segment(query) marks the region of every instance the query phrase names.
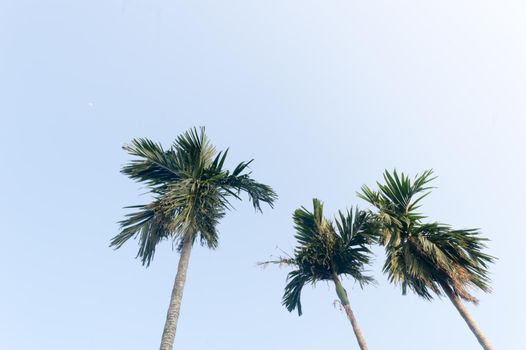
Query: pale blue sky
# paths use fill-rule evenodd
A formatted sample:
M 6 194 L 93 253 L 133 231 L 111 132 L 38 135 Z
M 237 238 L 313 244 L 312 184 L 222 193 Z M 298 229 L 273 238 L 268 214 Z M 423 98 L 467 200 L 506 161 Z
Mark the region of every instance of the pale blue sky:
M 176 349 L 256 350 L 358 348 L 345 315 L 331 305 L 336 297 L 332 288 L 324 284 L 304 290 L 304 316 L 288 313 L 280 304 L 287 271 L 275 267 L 262 271 L 254 264 L 281 249 L 293 249 L 291 212 L 316 196 L 325 201 L 328 214 L 354 204 L 366 205 L 354 195 L 362 184 L 374 184 L 385 168 L 414 173 L 434 167 L 437 188 L 422 207 L 434 219 L 460 227 L 479 227 L 491 240 L 488 252 L 500 258 L 492 270 L 494 292 L 490 296 L 476 293 L 481 305 L 469 308 L 498 350 L 524 349 L 525 299 L 524 249 L 526 242 L 522 220 L 525 209 L 526 137 L 526 5 L 521 1 L 271 1 L 200 1 L 126 0 L 54 1 L 0 0 L 0 116 L 2 251 L 0 305 L 0 348 L 13 350 L 32 349 L 157 349 L 178 258 L 168 242 L 161 246 L 150 268 L 144 269 L 135 258 L 135 241 L 116 252 L 107 247 L 124 213 L 122 206 L 147 202 L 146 190 L 118 173 L 128 158 L 120 147 L 134 137 L 149 137 L 167 145 L 180 133 L 193 126 L 204 125 L 219 150 L 230 146 L 230 165 L 254 157 L 253 177 L 274 187 L 281 197 L 274 210 L 255 215 L 248 203 L 239 203 L 220 225 L 221 243 L 216 252 L 198 248 L 193 253 L 176 342 Z M 351 302 L 371 349 L 479 349 L 478 343 L 448 300 L 426 302 L 413 295 L 403 296 L 378 272 L 384 256 L 379 252 L 374 268 L 379 285 L 361 290 L 346 280 Z

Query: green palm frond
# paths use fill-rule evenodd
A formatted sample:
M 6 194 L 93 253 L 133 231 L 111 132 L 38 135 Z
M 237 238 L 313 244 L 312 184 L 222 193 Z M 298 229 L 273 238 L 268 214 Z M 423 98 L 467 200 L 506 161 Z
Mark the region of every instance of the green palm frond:
M 420 207 L 419 202 L 429 194 L 432 187 L 426 185 L 434 179 L 432 170 L 426 170 L 421 175 L 417 175 L 413 181 L 403 173 L 400 176 L 395 169 L 392 174 L 386 170 L 383 175 L 385 184 L 377 182 L 380 191 L 374 191 L 366 186 L 362 186 L 362 191 L 358 193 L 358 197 L 360 197 L 379 209 L 385 214 L 391 216 L 391 220 L 397 223 L 401 221 L 405 222 L 419 220 L 426 218 L 415 211 Z M 418 195 L 415 199 L 415 195 Z
M 356 207 L 354 210 L 350 209 L 345 212 L 341 211 L 338 212 L 338 217 L 335 221 L 337 229 L 345 244 L 350 245 L 356 244 L 371 245 L 377 240 L 378 236 L 377 223 L 373 220 L 374 218 L 370 211 L 360 210 Z
M 149 186 L 152 191 L 162 193 L 168 183 L 181 179 L 180 170 L 175 155 L 171 150 L 165 151 L 160 144 L 155 143 L 147 139 L 141 138 L 132 140 L 130 144 L 124 145 L 123 149 L 133 156 L 138 157 L 132 160 L 122 168 L 121 172 L 134 180 L 144 183 Z
M 255 210 L 261 212 L 261 203 L 267 203 L 272 209 L 274 201 L 277 199 L 277 196 L 270 186 L 257 182 L 250 177 L 250 173 L 241 174 L 251 161 L 246 163 L 240 163 L 236 168 L 232 174 L 227 174 L 223 180 L 219 182 L 222 189 L 227 193 L 237 199 L 240 199 L 239 195 L 243 192 L 247 194 L 249 199 L 252 203 Z
M 157 244 L 170 236 L 170 231 L 167 225 L 169 222 L 166 217 L 167 213 L 162 209 L 160 201 L 155 201 L 148 205 L 141 205 L 125 207 L 131 209 L 137 209 L 137 211 L 126 215 L 126 219 L 122 220 L 120 223 L 122 229 L 120 233 L 113 238 L 110 245 L 116 248 L 120 248 L 124 243 L 133 237 L 139 237 L 139 250 L 137 256 L 141 258 L 142 263 L 148 266 L 153 258 Z
M 303 287 L 308 283 L 313 283 L 312 277 L 303 273 L 299 270 L 294 270 L 289 273 L 287 277 L 287 283 L 283 297 L 282 303 L 290 313 L 291 312 L 296 309 L 300 317 L 302 315 L 301 294 Z
M 416 211 L 420 206 L 420 201 L 429 194 L 429 182 L 433 180 L 432 171 L 426 171 L 412 181 L 406 175 L 385 171 L 384 176 L 384 184 L 378 183 L 379 191 L 374 191 L 364 185 L 359 196 L 374 206 L 378 211 L 371 222 L 377 222 L 376 230 L 380 238 L 379 242 L 386 247 L 386 260 L 383 271 L 388 274 L 390 282 L 401 285 L 403 294 L 409 289 L 425 299 L 432 299 L 433 294 L 440 295 L 446 288 L 465 300 L 475 302 L 475 298 L 468 292 L 468 288 L 478 288 L 485 292 L 490 291 L 488 265 L 494 261 L 494 257 L 483 253 L 485 239 L 480 236 L 480 232 L 476 229 L 454 230 L 448 225 L 437 223 L 423 223 L 424 216 Z
M 192 129 L 178 136 L 172 148 L 176 156 L 178 166 L 185 175 L 186 178 L 199 179 L 211 163 L 216 153 L 215 147 L 213 147 L 205 133 L 205 128 L 201 127 L 199 131 L 195 128 Z
M 177 137 L 171 148 L 165 150 L 159 145 L 147 139 L 136 139 L 123 148 L 131 155 L 137 157 L 123 167 L 122 172 L 131 178 L 148 186 L 155 197 L 151 204 L 127 207 L 138 211 L 127 215 L 120 223 L 122 231 L 111 240 L 110 247 L 119 248 L 131 238 L 139 238 L 139 251 L 137 256 L 141 258 L 143 264 L 149 265 L 154 255 L 157 244 L 169 238 L 175 241 L 180 249 L 185 241 L 199 239 L 201 243 L 213 249 L 218 245 L 218 236 L 217 225 L 230 207 L 230 198 L 240 199 L 241 192 L 247 193 L 257 211 L 261 211 L 261 204 L 266 203 L 272 207 L 277 196 L 271 187 L 260 183 L 251 178 L 245 171 L 251 161 L 241 163 L 231 172 L 223 168 L 228 151 L 217 152 L 206 135 L 204 128 L 193 128 Z

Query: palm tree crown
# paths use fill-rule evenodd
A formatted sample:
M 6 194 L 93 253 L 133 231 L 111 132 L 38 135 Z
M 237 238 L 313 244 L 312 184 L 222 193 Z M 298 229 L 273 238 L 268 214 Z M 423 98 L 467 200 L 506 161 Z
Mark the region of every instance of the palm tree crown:
M 293 218 L 296 232 L 295 237 L 298 243 L 294 251 L 293 257 L 283 258 L 263 263 L 275 263 L 289 265 L 296 268 L 288 274 L 283 300 L 283 305 L 290 311 L 297 309 L 299 315 L 302 315 L 301 294 L 302 289 L 306 283 L 314 284 L 318 281 L 327 280 L 334 281 L 335 276 L 348 275 L 352 277 L 362 286 L 373 281 L 372 277 L 364 275 L 364 265 L 369 264 L 371 252 L 368 247 L 372 242 L 373 236 L 369 235 L 367 229 L 369 216 L 368 212 L 351 209 L 345 213 L 340 211 L 334 223 L 323 216 L 323 203 L 317 199 L 313 199 L 313 213 L 303 207 L 294 211 Z
M 401 285 L 403 294 L 406 294 L 408 287 L 418 295 L 427 299 L 432 299 L 432 293 L 439 295 L 451 293 L 467 301 L 477 303 L 477 299 L 467 291 L 474 286 L 485 292 L 490 291 L 488 266 L 495 258 L 482 252 L 485 247 L 484 243 L 487 239 L 481 237 L 478 229 L 453 229 L 448 225 L 435 222 L 431 223 L 424 223 L 425 216 L 417 212 L 421 200 L 429 194 L 430 187 L 428 185 L 434 178 L 431 171 L 426 171 L 412 181 L 403 173 L 399 176 L 396 170 L 392 173 L 385 171 L 384 176 L 385 184 L 378 183 L 379 191 L 374 191 L 365 185 L 358 195 L 378 209 L 376 220 L 380 226 L 380 243 L 385 246 L 387 258 L 383 269 L 388 274 L 390 281 Z
M 246 192 L 256 210 L 261 211 L 261 202 L 267 203 L 272 207 L 278 195 L 268 186 L 257 182 L 251 178 L 247 168 L 252 161 L 239 163 L 232 172 L 222 169 L 229 149 L 217 153 L 207 137 L 204 128 L 193 128 L 178 137 L 172 146 L 165 151 L 161 145 L 144 138 L 131 140 L 131 144 L 122 147 L 131 155 L 137 157 L 122 168 L 122 173 L 139 182 L 146 184 L 153 195 L 153 200 L 150 204 L 126 207 L 137 210 L 120 222 L 122 231 L 111 240 L 111 246 L 119 248 L 132 237 L 139 238 L 139 250 L 137 256 L 141 258 L 143 264 L 149 265 L 154 256 L 157 244 L 163 240 L 170 238 L 174 240 L 180 250 L 186 240 L 194 241 L 198 236 L 201 243 L 215 249 L 218 244 L 217 224 L 231 206 L 229 200 L 233 198 L 240 199 L 240 192 Z

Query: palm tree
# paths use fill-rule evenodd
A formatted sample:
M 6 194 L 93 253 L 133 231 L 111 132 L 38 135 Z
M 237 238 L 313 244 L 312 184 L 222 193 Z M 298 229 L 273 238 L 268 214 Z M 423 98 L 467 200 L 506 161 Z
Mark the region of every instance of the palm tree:
M 450 299 L 484 349 L 494 349 L 488 339 L 473 319 L 461 300 L 477 304 L 478 300 L 467 290 L 471 288 L 477 288 L 485 292 L 490 292 L 488 266 L 495 258 L 482 252 L 485 247 L 484 242 L 488 240 L 481 237 L 478 229 L 453 229 L 448 225 L 435 222 L 431 223 L 422 222 L 425 216 L 417 212 L 422 199 L 430 193 L 429 183 L 433 180 L 432 171 L 426 171 L 412 181 L 403 173 L 399 176 L 396 170 L 392 174 L 386 170 L 384 174 L 385 184 L 378 183 L 379 191 L 374 191 L 364 185 L 359 196 L 374 206 L 379 211 L 375 216 L 379 226 L 380 243 L 386 248 L 386 261 L 382 270 L 388 274 L 390 282 L 401 285 L 403 295 L 407 293 L 408 288 L 424 299 L 431 300 L 434 294 L 440 296 L 444 294 Z
M 313 199 L 313 213 L 303 207 L 294 211 L 293 218 L 296 232 L 295 237 L 298 243 L 293 257 L 280 257 L 276 260 L 260 263 L 264 265 L 271 263 L 291 266 L 295 269 L 289 273 L 282 302 L 289 312 L 297 309 L 299 315 L 302 315 L 301 293 L 305 283 L 314 284 L 319 281 L 330 281 L 334 283 L 337 295 L 351 323 L 361 350 L 367 349 L 367 345 L 350 305 L 348 295 L 341 282 L 340 275 L 348 275 L 354 278 L 361 286 L 374 281 L 371 277 L 364 275 L 364 265 L 369 264 L 371 252 L 368 247 L 373 241 L 374 237 L 368 233 L 369 212 L 350 209 L 347 213 L 340 212 L 334 223 L 323 217 L 323 203 L 317 199 Z
M 169 149 L 164 150 L 162 146 L 147 139 L 135 139 L 123 147 L 129 154 L 137 158 L 132 160 L 122 168 L 122 173 L 136 181 L 146 184 L 153 195 L 153 199 L 149 204 L 126 207 L 136 210 L 120 222 L 121 230 L 111 241 L 110 247 L 119 248 L 131 238 L 138 238 L 139 250 L 137 255 L 147 267 L 153 259 L 156 247 L 162 240 L 171 239 L 181 254 L 160 346 L 160 350 L 171 350 L 173 346 L 190 255 L 193 244 L 198 238 L 201 244 L 213 249 L 218 246 L 218 236 L 217 225 L 224 216 L 227 209 L 231 208 L 230 198 L 240 199 L 240 192 L 246 192 L 256 211 L 261 211 L 261 202 L 266 203 L 272 207 L 277 196 L 271 187 L 257 182 L 250 177 L 250 173 L 246 171 L 251 161 L 239 163 L 232 172 L 223 169 L 228 150 L 217 153 L 207 137 L 203 127 L 199 131 L 195 128 L 179 136 Z

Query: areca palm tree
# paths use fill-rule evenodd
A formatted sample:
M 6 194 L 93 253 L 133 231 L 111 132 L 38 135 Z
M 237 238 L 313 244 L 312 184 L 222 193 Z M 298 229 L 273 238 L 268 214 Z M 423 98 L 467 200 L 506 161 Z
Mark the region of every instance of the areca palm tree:
M 159 144 L 146 139 L 135 139 L 123 148 L 135 158 L 122 168 L 122 173 L 134 180 L 146 184 L 154 198 L 149 204 L 127 207 L 135 210 L 120 222 L 121 230 L 111 241 L 110 245 L 116 249 L 133 237 L 138 239 L 139 247 L 137 256 L 146 267 L 152 262 L 157 245 L 164 240 L 172 240 L 180 253 L 180 257 L 161 342 L 160 350 L 169 350 L 173 348 L 188 264 L 193 244 L 196 240 L 212 249 L 218 246 L 218 233 L 217 226 L 227 209 L 231 208 L 230 199 L 241 199 L 240 192 L 246 192 L 256 211 L 261 211 L 261 203 L 266 203 L 272 207 L 277 196 L 271 187 L 257 182 L 251 178 L 247 170 L 251 161 L 239 163 L 232 172 L 223 168 L 228 151 L 217 152 L 208 139 L 203 128 L 199 130 L 194 128 L 177 137 L 173 145 L 166 150 Z
M 349 209 L 346 213 L 340 211 L 334 223 L 323 216 L 323 203 L 317 199 L 313 199 L 313 213 L 303 207 L 294 211 L 293 218 L 296 232 L 295 237 L 298 244 L 292 257 L 281 257 L 276 260 L 265 262 L 261 264 L 273 263 L 290 266 L 294 268 L 288 275 L 282 302 L 289 312 L 297 309 L 298 315 L 302 314 L 301 294 L 303 287 L 307 284 L 314 284 L 319 281 L 330 281 L 334 283 L 337 295 L 351 323 L 361 350 L 367 349 L 367 345 L 350 305 L 348 295 L 340 280 L 340 275 L 348 275 L 357 281 L 361 286 L 373 282 L 372 277 L 364 275 L 364 266 L 370 263 L 371 252 L 368 247 L 373 241 L 373 236 L 369 234 L 369 212 Z
M 396 170 L 392 173 L 384 171 L 384 184 L 378 183 L 379 191 L 374 191 L 364 185 L 359 196 L 374 206 L 379 212 L 375 215 L 380 228 L 380 243 L 385 247 L 386 259 L 383 269 L 388 275 L 390 282 L 400 285 L 404 295 L 409 289 L 425 299 L 431 300 L 434 294 L 440 296 L 444 294 L 450 299 L 484 349 L 493 349 L 489 340 L 471 316 L 462 301 L 472 302 L 477 305 L 478 301 L 468 290 L 474 288 L 490 293 L 490 283 L 488 266 L 495 258 L 483 252 L 487 239 L 482 237 L 477 229 L 453 229 L 448 225 L 436 222 L 428 223 L 422 222 L 426 217 L 418 212 L 421 200 L 430 193 L 429 183 L 434 179 L 431 171 L 426 171 L 412 181 L 409 177 L 403 174 L 399 175 Z

